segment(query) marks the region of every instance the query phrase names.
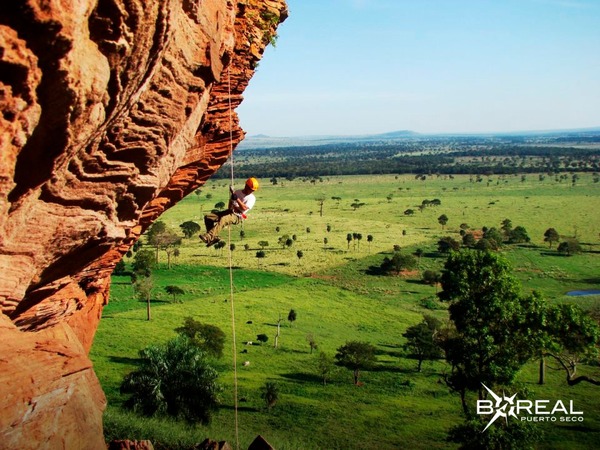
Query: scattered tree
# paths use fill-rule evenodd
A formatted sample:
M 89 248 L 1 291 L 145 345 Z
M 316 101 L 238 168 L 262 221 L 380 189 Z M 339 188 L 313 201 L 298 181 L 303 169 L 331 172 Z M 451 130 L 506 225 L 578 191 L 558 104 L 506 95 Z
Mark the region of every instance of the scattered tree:
M 357 242 L 358 246 L 358 250 L 360 251 L 360 241 L 361 241 L 363 236 L 362 235 L 361 233 L 354 233 L 353 236 L 353 240 L 354 238 Z
M 132 266 L 132 281 L 135 282 L 138 278 L 143 277 L 149 277 L 156 264 L 154 255 L 153 255 L 152 251 L 144 249 L 139 251 L 135 255 L 134 260 Z
M 577 364 L 583 360 L 596 360 L 598 355 L 598 345 L 600 345 L 600 329 L 598 323 L 577 305 L 569 304 L 562 304 L 549 307 L 545 319 L 544 325 L 545 336 L 543 356 L 550 357 L 559 363 L 561 368 L 565 371 L 567 383 L 572 386 L 584 381 L 600 386 L 600 381 L 584 375 L 577 375 Z M 543 381 L 543 376 L 541 372 L 539 381 Z M 539 371 L 543 370 L 542 364 Z
M 319 206 L 320 216 L 321 218 L 323 215 L 323 211 L 324 203 L 326 199 L 324 195 L 322 195 L 315 199 L 317 202 Z
M 438 217 L 438 222 L 442 227 L 443 230 L 446 224 L 447 224 L 449 219 L 448 218 L 445 214 L 443 214 Z
M 336 364 L 347 368 L 353 371 L 354 384 L 358 386 L 359 382 L 360 370 L 367 370 L 373 366 L 376 362 L 375 347 L 367 342 L 351 341 L 338 348 L 335 356 Z
M 409 357 L 416 359 L 418 362 L 417 371 L 421 373 L 422 363 L 425 360 L 436 360 L 442 356 L 441 349 L 436 341 L 436 336 L 441 326 L 440 321 L 431 316 L 424 316 L 423 321 L 416 325 L 409 327 L 402 336 L 408 340 L 403 346 L 405 350 L 409 351 Z
M 256 252 L 256 257 L 259 261 L 259 262 L 266 257 L 266 254 L 264 250 L 260 250 Z
M 185 317 L 183 326 L 175 329 L 176 332 L 188 338 L 196 346 L 209 355 L 219 358 L 223 357 L 223 349 L 224 349 L 226 334 L 218 327 L 211 324 L 205 324 L 197 321 L 190 317 Z
M 420 264 L 421 259 L 424 254 L 424 253 L 423 249 L 419 248 L 417 248 L 414 253 L 414 256 L 417 257 L 418 261 L 418 264 Z
M 558 245 L 557 250 L 558 252 L 566 255 L 571 256 L 575 254 L 581 253 L 582 248 L 579 242 L 575 239 L 569 239 L 562 242 Z
M 290 322 L 290 326 L 292 326 L 297 317 L 297 314 L 295 310 L 293 309 L 291 309 L 288 314 L 287 320 Z
M 530 238 L 526 230 L 523 226 L 517 226 L 508 232 L 508 242 L 512 244 L 521 243 L 526 243 L 530 242 Z
M 412 255 L 399 253 L 397 252 L 391 258 L 385 257 L 380 267 L 383 273 L 388 273 L 395 272 L 398 276 L 402 270 L 411 270 L 415 268 L 417 264 L 416 258 Z
M 423 272 L 422 279 L 423 283 L 424 283 L 431 286 L 436 286 L 440 283 L 441 279 L 441 275 L 440 273 L 433 270 L 426 270 Z
M 324 352 L 320 352 L 317 362 L 317 369 L 319 374 L 323 380 L 323 385 L 325 386 L 329 378 L 334 366 L 334 362 L 333 358 Z
M 200 231 L 201 228 L 200 225 L 195 222 L 191 221 L 187 221 L 181 224 L 180 225 L 180 229 L 181 228 L 186 238 L 190 238 Z
M 441 238 L 438 242 L 438 253 L 448 253 L 452 251 L 456 251 L 460 250 L 460 243 L 456 240 L 449 236 Z
M 223 254 L 222 249 L 226 246 L 226 242 L 222 240 L 220 240 L 214 244 L 213 248 L 220 253 L 221 256 Z
M 506 218 L 501 223 L 501 229 L 503 232 L 505 237 L 508 239 L 510 235 L 510 233 L 512 229 L 512 222 L 510 219 Z
M 159 248 L 157 244 L 155 239 L 156 235 L 163 233 L 167 229 L 166 224 L 162 221 L 155 221 L 148 230 L 146 234 L 147 239 L 149 244 L 155 246 L 156 256 L 156 262 L 158 262 L 158 254 Z
M 150 321 L 151 319 L 151 311 L 150 302 L 154 285 L 153 281 L 151 276 L 138 277 L 133 285 L 134 291 L 137 297 L 141 301 L 145 301 L 147 306 L 147 320 Z
M 268 336 L 265 334 L 258 334 L 257 337 L 257 341 L 264 343 L 268 342 Z
M 281 247 L 284 248 L 287 246 L 291 246 L 293 244 L 293 240 L 289 237 L 290 236 L 286 234 L 278 238 L 278 242 Z M 289 241 L 289 245 L 288 243 Z
M 265 400 L 267 410 L 272 409 L 276 404 L 279 398 L 279 389 L 276 383 L 267 381 L 261 389 L 261 398 Z
M 164 288 L 164 289 L 167 294 L 172 296 L 173 300 L 173 302 L 177 302 L 177 296 L 184 295 L 185 291 L 179 287 L 174 285 L 169 285 Z
M 560 236 L 558 232 L 553 228 L 550 228 L 545 231 L 544 236 L 544 241 L 549 243 L 549 248 L 552 248 L 552 244 L 553 242 L 557 242 L 560 240 Z
M 177 233 L 170 229 L 161 221 L 156 221 L 150 229 L 147 235 L 148 239 L 148 244 L 155 248 L 155 261 L 158 265 L 159 259 L 159 250 L 163 250 L 167 253 L 168 263 L 168 268 L 171 268 L 171 257 L 175 249 L 176 248 L 181 245 L 181 238 Z
M 499 249 L 502 244 L 504 240 L 504 236 L 502 232 L 494 227 L 484 230 L 483 238 L 487 239 L 495 250 Z

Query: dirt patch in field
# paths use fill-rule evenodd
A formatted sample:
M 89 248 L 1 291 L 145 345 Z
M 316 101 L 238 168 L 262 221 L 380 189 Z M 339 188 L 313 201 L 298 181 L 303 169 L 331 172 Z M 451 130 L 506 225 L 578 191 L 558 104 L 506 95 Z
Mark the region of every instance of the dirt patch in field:
M 419 275 L 419 271 L 417 270 L 410 270 L 412 271 L 406 270 L 402 270 L 398 275 L 406 278 L 415 277 Z

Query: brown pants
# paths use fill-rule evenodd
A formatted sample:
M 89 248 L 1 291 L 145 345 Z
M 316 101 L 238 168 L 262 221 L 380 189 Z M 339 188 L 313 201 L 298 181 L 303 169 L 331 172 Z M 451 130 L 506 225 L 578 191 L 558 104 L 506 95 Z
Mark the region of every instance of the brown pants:
M 226 210 L 215 213 L 212 213 L 205 215 L 204 220 L 207 232 L 206 233 L 209 242 L 212 242 L 219 238 L 220 232 L 228 225 L 236 225 L 240 223 L 242 219 L 230 210 Z

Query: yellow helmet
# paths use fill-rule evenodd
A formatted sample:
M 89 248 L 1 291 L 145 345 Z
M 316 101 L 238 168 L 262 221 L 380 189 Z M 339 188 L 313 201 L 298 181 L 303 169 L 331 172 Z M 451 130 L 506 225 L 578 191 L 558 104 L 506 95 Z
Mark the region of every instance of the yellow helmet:
M 253 177 L 249 178 L 248 178 L 245 184 L 247 187 L 254 191 L 258 190 L 259 186 L 259 183 L 257 179 Z

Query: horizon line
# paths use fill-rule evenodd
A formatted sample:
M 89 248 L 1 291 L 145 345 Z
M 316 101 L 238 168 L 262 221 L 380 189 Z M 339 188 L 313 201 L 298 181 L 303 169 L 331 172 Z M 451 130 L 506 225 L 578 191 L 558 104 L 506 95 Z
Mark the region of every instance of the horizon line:
M 274 135 L 263 133 L 251 134 L 247 134 L 245 139 L 252 138 L 269 138 L 274 139 L 297 138 L 353 138 L 376 137 L 383 137 L 387 135 L 401 134 L 404 133 L 408 135 L 419 136 L 453 136 L 462 135 L 466 136 L 473 135 L 499 135 L 538 134 L 578 132 L 600 132 L 600 125 L 596 126 L 572 128 L 538 129 L 526 129 L 506 131 L 451 131 L 429 132 L 421 132 L 407 129 L 376 133 L 348 134 L 309 134 L 287 135 Z

